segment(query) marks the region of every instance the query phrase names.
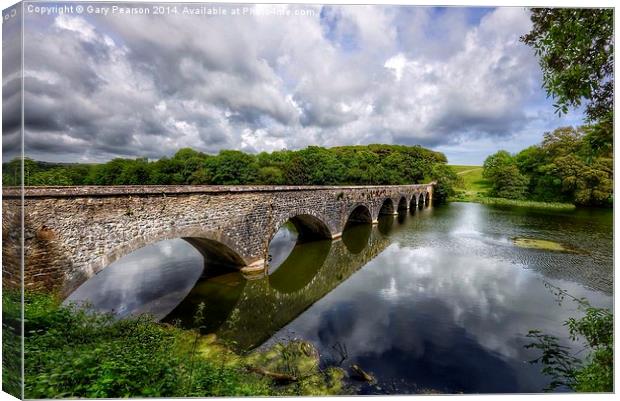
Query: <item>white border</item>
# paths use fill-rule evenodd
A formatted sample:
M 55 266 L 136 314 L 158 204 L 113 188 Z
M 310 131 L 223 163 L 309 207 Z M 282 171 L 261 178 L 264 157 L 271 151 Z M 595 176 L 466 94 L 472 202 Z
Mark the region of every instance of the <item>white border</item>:
M 501 6 L 550 7 L 582 7 L 586 8 L 603 7 L 614 7 L 614 1 L 592 0 L 587 1 L 581 0 L 553 0 L 533 1 L 529 0 L 515 1 L 510 0 L 501 2 L 488 0 L 479 0 L 472 2 L 452 0 L 427 1 L 421 0 L 394 0 L 384 1 L 344 0 L 304 1 L 300 0 L 274 1 L 220 0 L 206 3 L 227 3 L 240 4 L 244 3 L 283 4 L 344 4 L 349 5 L 360 4 L 442 6 L 496 7 Z M 487 400 L 491 397 L 499 396 L 503 400 L 522 400 L 532 397 L 543 400 L 557 398 L 564 400 L 583 400 L 584 398 L 596 400 L 610 400 L 616 398 L 611 394 L 583 394 L 572 393 L 568 394 L 556 394 L 476 395 L 426 395 L 404 396 L 380 396 L 372 398 L 389 401 L 400 401 L 416 399 L 428 399 L 432 397 L 458 397 L 470 400 Z M 618 310 L 618 300 L 615 293 L 616 262 L 615 251 L 618 240 L 615 235 L 618 224 L 614 202 L 614 310 Z M 155 1 L 139 0 L 132 0 L 131 3 L 185 3 L 180 0 Z M 614 362 L 614 383 L 617 389 L 619 374 L 615 357 Z M 3 1 L 2 8 L 3 10 L 19 2 L 13 1 L 7 2 Z M 614 323 L 614 336 L 615 344 L 618 344 L 618 332 L 615 318 Z M 336 397 L 311 397 L 312 400 L 327 401 Z M 85 1 L 67 0 L 62 3 L 92 3 L 95 1 Z M 15 399 L 1 391 L 0 400 Z M 618 18 L 614 19 L 614 32 L 618 32 Z M 221 398 L 225 400 L 244 400 L 250 397 L 243 398 Z M 617 126 L 614 126 L 614 145 L 617 132 Z M 614 158 L 614 172 L 618 167 L 616 158 Z M 616 193 L 618 182 L 614 180 L 614 193 Z M 292 397 L 292 399 L 310 400 L 309 397 L 300 398 Z M 2 67 L 0 62 L 0 78 L 2 75 Z M 2 39 L 2 32 L 0 28 L 0 43 Z M 0 107 L 0 120 L 3 113 Z M 28 2 L 45 2 L 37 0 Z M 337 398 L 352 398 L 352 396 L 343 397 Z M 614 101 L 614 111 L 616 106 L 616 101 Z M 193 400 L 200 398 L 189 398 Z M 46 1 L 52 3 L 55 1 Z

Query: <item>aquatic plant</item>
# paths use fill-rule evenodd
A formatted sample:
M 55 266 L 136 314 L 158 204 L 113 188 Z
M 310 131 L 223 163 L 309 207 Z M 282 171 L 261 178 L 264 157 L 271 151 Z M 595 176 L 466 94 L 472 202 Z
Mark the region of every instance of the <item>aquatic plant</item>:
M 529 362 L 543 364 L 542 372 L 550 377 L 551 381 L 546 390 L 548 391 L 563 387 L 579 392 L 613 392 L 613 314 L 609 309 L 593 307 L 585 298 L 576 298 L 564 290 L 545 281 L 545 286 L 551 290 L 561 303 L 567 296 L 578 304 L 578 309 L 585 314 L 581 318 L 571 317 L 564 323 L 568 328 L 569 336 L 572 341 L 582 340 L 584 348 L 587 352 L 583 359 L 579 359 L 567 346 L 561 345 L 560 340 L 555 336 L 543 333 L 538 330 L 530 330 L 526 337 L 533 339 L 532 343 L 527 344 L 525 348 L 533 348 L 541 351 L 541 356 Z

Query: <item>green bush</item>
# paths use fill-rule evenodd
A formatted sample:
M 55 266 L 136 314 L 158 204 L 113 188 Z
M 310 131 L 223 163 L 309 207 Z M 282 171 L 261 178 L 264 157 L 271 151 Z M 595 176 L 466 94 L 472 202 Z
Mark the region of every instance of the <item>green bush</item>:
M 568 328 L 569 336 L 572 341 L 582 341 L 583 350 L 588 351 L 583 359 L 579 359 L 576 354 L 571 353 L 568 347 L 561 345 L 557 337 L 543 333 L 537 330 L 531 330 L 527 336 L 536 340 L 525 347 L 539 349 L 542 354 L 531 363 L 541 363 L 543 367 L 542 372 L 550 376 L 552 380 L 546 390 L 551 390 L 562 387 L 568 388 L 578 392 L 613 392 L 613 314 L 609 309 L 592 307 L 585 298 L 575 298 L 564 290 L 547 283 L 545 285 L 552 290 L 561 302 L 566 296 L 578 303 L 578 308 L 584 315 L 579 318 L 571 317 L 564 323 Z

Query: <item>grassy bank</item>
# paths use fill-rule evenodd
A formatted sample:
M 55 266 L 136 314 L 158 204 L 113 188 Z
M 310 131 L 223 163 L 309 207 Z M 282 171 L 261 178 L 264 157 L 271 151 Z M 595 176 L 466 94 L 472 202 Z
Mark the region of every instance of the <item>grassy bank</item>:
M 214 335 L 201 335 L 195 330 L 183 330 L 177 326 L 157 323 L 145 316 L 115 321 L 110 315 L 87 313 L 83 308 L 61 306 L 55 298 L 48 295 L 28 294 L 25 303 L 25 398 L 60 398 L 174 397 L 247 396 L 319 395 L 342 394 L 346 392 L 342 386 L 343 370 L 333 367 L 320 370 L 318 354 L 311 344 L 300 341 L 278 344 L 266 351 L 240 355 L 233 352 Z M 209 310 L 200 307 L 195 317 L 198 326 L 208 316 Z M 11 311 L 10 306 L 4 305 L 4 311 Z M 5 293 L 4 302 L 11 302 Z
M 533 208 L 549 209 L 564 210 L 572 210 L 576 208 L 576 206 L 572 204 L 568 203 L 546 202 L 507 199 L 503 198 L 482 197 L 477 199 L 469 201 L 490 205 L 511 206 Z
M 481 166 L 459 165 L 451 165 L 450 167 L 455 171 L 461 180 L 459 184 L 455 189 L 455 195 L 449 198 L 448 201 L 459 202 L 472 202 L 490 205 L 509 206 L 533 208 L 563 210 L 571 210 L 575 208 L 575 205 L 568 203 L 544 202 L 525 200 L 519 200 L 489 197 L 488 192 L 490 188 L 490 183 L 482 175 L 483 169 Z

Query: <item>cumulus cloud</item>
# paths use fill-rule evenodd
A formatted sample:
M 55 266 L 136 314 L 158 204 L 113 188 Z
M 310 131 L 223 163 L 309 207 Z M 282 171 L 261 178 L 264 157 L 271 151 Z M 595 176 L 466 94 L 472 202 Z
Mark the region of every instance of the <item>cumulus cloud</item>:
M 137 15 L 105 17 L 64 15 L 48 17 L 29 15 L 26 20 L 25 55 L 26 151 L 33 157 L 44 160 L 103 161 L 117 156 L 159 158 L 187 146 L 211 153 L 228 148 L 253 152 L 300 148 L 313 144 L 325 146 L 377 143 L 421 144 L 430 147 L 456 145 L 472 138 L 507 138 L 536 118 L 524 111 L 529 102 L 540 97 L 540 72 L 531 50 L 517 40 L 530 28 L 529 16 L 523 8 L 501 8 L 473 13 L 472 9 L 435 9 L 420 7 L 359 6 L 309 6 L 312 16 L 269 16 L 217 17 Z

